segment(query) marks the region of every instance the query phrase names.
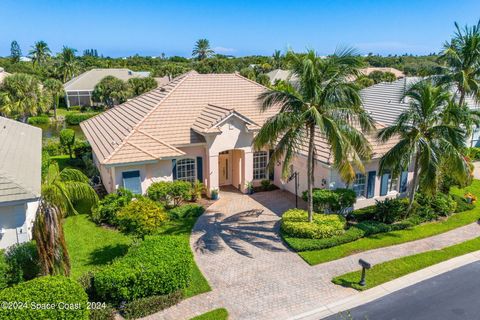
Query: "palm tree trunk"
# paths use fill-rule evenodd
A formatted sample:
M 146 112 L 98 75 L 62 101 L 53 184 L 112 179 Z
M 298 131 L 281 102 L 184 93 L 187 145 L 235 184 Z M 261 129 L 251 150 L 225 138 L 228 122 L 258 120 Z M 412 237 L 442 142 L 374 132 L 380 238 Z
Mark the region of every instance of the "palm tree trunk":
M 314 174 L 314 170 L 313 166 L 314 162 L 314 143 L 315 125 L 311 124 L 309 127 L 309 143 L 308 150 L 307 169 L 307 173 L 308 179 L 307 177 L 308 193 L 308 218 L 309 222 L 313 222 L 313 192 Z
M 58 94 L 55 98 L 54 107 L 54 118 L 56 122 L 57 120 L 57 107 L 59 103 L 59 97 Z
M 418 171 L 419 153 L 417 152 L 416 156 L 415 154 L 415 159 L 413 177 L 412 184 L 409 196 L 409 203 L 408 210 L 409 212 L 412 208 L 415 195 L 415 193 L 418 182 L 417 183 L 418 177 Z
M 458 90 L 460 91 L 459 105 L 462 105 L 464 103 L 465 97 L 465 90 L 462 88 Z

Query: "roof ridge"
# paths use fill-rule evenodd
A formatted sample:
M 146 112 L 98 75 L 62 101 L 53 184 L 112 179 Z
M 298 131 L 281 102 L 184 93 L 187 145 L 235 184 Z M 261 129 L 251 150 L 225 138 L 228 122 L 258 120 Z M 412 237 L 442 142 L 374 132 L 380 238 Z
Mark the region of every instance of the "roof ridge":
M 157 156 L 156 156 L 152 153 L 148 151 L 137 145 L 136 144 L 129 141 L 128 141 L 124 144 L 128 144 L 141 151 L 153 157 L 153 158 L 157 158 Z
M 164 145 L 173 150 L 179 152 L 184 153 L 186 153 L 181 150 L 159 139 L 144 131 L 140 129 L 136 129 L 136 131 L 142 134 L 147 136 L 152 139 Z
M 217 105 L 215 105 L 211 103 L 207 103 L 207 107 L 203 108 L 202 111 L 202 112 L 209 106 L 225 110 L 226 111 L 231 111 L 236 109 L 230 109 Z
M 257 86 L 261 86 L 260 87 L 268 90 L 272 90 L 271 89 L 255 81 L 249 79 L 243 76 L 238 72 L 234 72 L 233 74 L 238 77 L 245 80 L 257 85 Z
M 181 78 L 177 79 L 178 83 L 159 101 L 155 107 L 154 107 L 148 112 L 145 115 L 132 129 L 124 138 L 122 142 L 111 152 L 109 156 L 108 156 L 103 160 L 103 164 L 104 163 L 108 162 L 129 139 L 137 129 L 153 112 L 157 110 L 160 105 L 171 95 L 171 93 L 175 91 L 179 86 L 182 83 L 193 74 L 189 72 L 188 72 L 183 75 L 183 78 Z M 158 89 L 161 90 L 161 88 Z
M 0 177 L 4 178 L 6 180 L 10 183 L 18 187 L 18 188 L 31 195 L 35 198 L 35 197 L 39 197 L 41 195 L 38 195 L 32 190 L 30 188 L 18 183 L 14 177 L 4 173 L 6 172 L 0 170 Z

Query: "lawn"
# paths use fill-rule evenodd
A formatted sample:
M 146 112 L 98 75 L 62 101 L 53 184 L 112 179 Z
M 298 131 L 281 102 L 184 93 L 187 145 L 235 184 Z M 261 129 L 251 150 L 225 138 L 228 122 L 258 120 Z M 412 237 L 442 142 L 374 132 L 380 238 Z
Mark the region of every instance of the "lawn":
M 299 254 L 309 265 L 314 265 L 342 258 L 357 253 L 373 249 L 390 246 L 420 239 L 436 235 L 474 222 L 480 219 L 480 207 L 478 203 L 475 209 L 453 215 L 447 219 L 442 221 L 426 223 L 409 229 L 377 234 L 348 243 L 325 249 L 319 250 L 299 252 Z M 476 194 L 480 194 L 480 180 L 474 180 L 471 186 L 461 189 L 453 188 L 451 193 L 463 196 L 467 191 Z
M 476 238 L 471 240 L 439 250 L 434 250 L 385 262 L 374 266 L 369 270 L 367 270 L 366 285 L 362 287 L 358 283 L 360 279 L 361 271 L 352 272 L 333 278 L 332 282 L 336 284 L 360 290 L 365 290 L 427 267 L 450 259 L 459 256 L 475 251 L 480 250 L 480 238 Z
M 115 258 L 125 254 L 133 240 L 132 238 L 121 233 L 119 231 L 98 226 L 90 220 L 88 215 L 84 214 L 65 218 L 64 231 L 71 261 L 71 273 L 72 277 L 77 278 L 86 272 L 99 268 L 109 263 Z M 191 217 L 180 220 L 176 220 L 170 221 L 159 230 L 159 234 L 172 234 L 183 235 L 188 238 L 197 217 Z M 195 263 L 194 263 L 192 270 L 192 277 L 190 286 L 184 290 L 185 297 L 190 297 L 211 290 L 210 286 Z
M 223 308 L 218 308 L 220 309 L 215 309 L 211 311 L 196 317 L 195 317 L 190 320 L 227 320 L 228 318 L 228 314 L 227 310 Z

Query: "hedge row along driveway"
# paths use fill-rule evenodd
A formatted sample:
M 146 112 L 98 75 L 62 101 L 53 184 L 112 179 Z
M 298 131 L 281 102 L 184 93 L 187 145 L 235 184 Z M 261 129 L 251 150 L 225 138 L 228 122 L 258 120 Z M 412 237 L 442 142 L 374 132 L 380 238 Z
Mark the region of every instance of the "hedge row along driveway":
M 434 236 L 472 223 L 480 219 L 480 206 L 477 202 L 475 209 L 468 211 L 452 215 L 448 219 L 441 221 L 422 224 L 409 229 L 377 234 L 357 240 L 352 242 L 321 250 L 299 252 L 299 254 L 309 265 L 314 265 L 342 258 L 357 253 L 379 248 L 381 248 Z M 471 186 L 461 189 L 453 188 L 451 193 L 462 196 L 467 192 L 475 194 L 480 194 L 480 180 L 474 180 Z

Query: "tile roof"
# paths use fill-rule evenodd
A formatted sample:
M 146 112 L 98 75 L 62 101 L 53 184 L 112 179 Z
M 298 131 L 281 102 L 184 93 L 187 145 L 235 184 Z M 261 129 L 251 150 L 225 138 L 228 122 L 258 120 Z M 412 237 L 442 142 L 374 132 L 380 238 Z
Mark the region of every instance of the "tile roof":
M 22 123 L 2 117 L 0 117 L 0 203 L 4 202 L 35 199 L 39 197 L 41 192 L 41 150 L 42 146 L 41 139 L 41 129 Z
M 259 129 L 258 125 L 246 117 L 239 113 L 234 109 L 230 109 L 208 104 L 201 112 L 192 125 L 192 129 L 200 134 L 218 132 L 216 133 L 221 133 L 221 130 L 216 126 L 220 123 L 226 119 L 231 116 L 235 116 L 243 120 L 247 125 L 249 130 Z
M 64 84 L 65 91 L 93 91 L 95 87 L 101 80 L 107 76 L 113 76 L 119 79 L 126 81 L 131 78 L 141 77 L 139 78 L 148 77 L 150 73 L 141 71 L 137 72 L 126 69 L 105 68 L 103 69 L 93 69 L 85 72 L 72 79 Z
M 166 85 L 139 96 L 128 101 L 80 124 L 96 155 L 101 163 L 108 164 L 141 161 L 164 157 L 175 156 L 178 151 L 177 147 L 195 143 L 205 143 L 204 137 L 193 129 L 197 124 L 201 128 L 203 122 L 208 121 L 204 109 L 209 105 L 222 107 L 215 107 L 218 113 L 220 109 L 232 110 L 249 121 L 252 129 L 263 124 L 265 120 L 275 114 L 277 110 L 273 108 L 265 112 L 259 112 L 261 104 L 258 100 L 258 96 L 267 89 L 256 83 L 237 74 L 199 74 L 193 71 L 176 78 Z M 140 137 L 139 132 L 152 138 L 147 146 L 140 144 L 136 137 Z

